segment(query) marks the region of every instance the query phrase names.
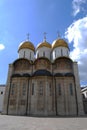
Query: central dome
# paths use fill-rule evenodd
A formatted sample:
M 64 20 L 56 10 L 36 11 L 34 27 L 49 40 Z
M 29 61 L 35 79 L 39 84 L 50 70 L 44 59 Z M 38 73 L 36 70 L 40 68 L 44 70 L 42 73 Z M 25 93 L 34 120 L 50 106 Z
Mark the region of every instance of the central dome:
M 51 44 L 46 41 L 43 42 L 39 44 L 38 44 L 36 49 L 44 47 L 51 48 Z
M 54 41 L 52 45 L 52 49 L 56 48 L 57 47 L 61 47 L 59 46 L 63 47 L 67 47 L 69 49 L 68 45 L 66 41 L 62 39 L 58 39 Z
M 33 44 L 29 41 L 26 41 L 22 42 L 19 46 L 18 51 L 19 53 L 19 50 L 24 49 L 29 49 L 33 51 L 35 51 L 35 48 Z

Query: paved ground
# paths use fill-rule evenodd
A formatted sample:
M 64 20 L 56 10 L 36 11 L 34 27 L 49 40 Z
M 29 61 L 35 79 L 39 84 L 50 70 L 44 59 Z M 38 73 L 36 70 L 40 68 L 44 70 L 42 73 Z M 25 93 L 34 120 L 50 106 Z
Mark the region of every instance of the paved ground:
M 41 118 L 37 117 L 28 117 L 18 116 L 14 116 L 0 115 L 0 130 L 87 130 L 87 118 L 45 118 L 39 117 Z

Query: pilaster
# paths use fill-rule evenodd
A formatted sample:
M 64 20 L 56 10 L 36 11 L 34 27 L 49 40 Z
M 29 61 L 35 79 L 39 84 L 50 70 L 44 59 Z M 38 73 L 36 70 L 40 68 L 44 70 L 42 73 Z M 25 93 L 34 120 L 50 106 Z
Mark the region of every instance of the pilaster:
M 2 113 L 4 114 L 8 114 L 8 110 L 9 100 L 10 89 L 11 81 L 11 76 L 13 72 L 13 64 L 9 64 L 8 74 L 7 78 L 8 76 L 7 80 L 6 85 L 4 98 L 3 109 Z
M 75 77 L 76 91 L 77 96 L 76 94 L 77 98 L 78 111 L 78 116 L 83 115 L 84 115 L 83 104 L 81 92 L 80 83 L 79 77 L 78 68 L 77 62 L 74 62 L 73 64 L 73 68 Z

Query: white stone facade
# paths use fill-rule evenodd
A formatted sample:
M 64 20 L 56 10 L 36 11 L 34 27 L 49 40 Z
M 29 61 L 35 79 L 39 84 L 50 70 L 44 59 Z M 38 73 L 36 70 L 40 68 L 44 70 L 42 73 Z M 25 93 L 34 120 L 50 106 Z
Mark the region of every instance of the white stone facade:
M 28 49 L 22 49 L 18 51 L 20 52 L 18 54 L 19 58 L 25 58 L 33 61 L 34 59 L 34 52 L 32 50 Z
M 43 48 L 38 48 L 36 51 L 36 58 L 45 57 L 49 59 L 50 61 L 51 59 L 51 49 L 46 47 L 41 47 Z
M 69 49 L 65 47 L 60 47 L 53 49 L 52 54 L 51 53 L 53 61 L 56 59 L 56 58 L 66 56 L 64 57 L 69 57 Z

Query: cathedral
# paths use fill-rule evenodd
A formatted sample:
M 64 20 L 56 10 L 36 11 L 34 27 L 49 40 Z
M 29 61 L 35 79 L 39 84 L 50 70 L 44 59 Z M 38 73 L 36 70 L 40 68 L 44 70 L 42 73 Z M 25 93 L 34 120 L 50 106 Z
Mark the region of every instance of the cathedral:
M 78 67 L 77 62 L 72 61 L 72 60 L 69 56 L 70 50 L 68 44 L 64 39 L 60 38 L 54 40 L 52 44 L 48 43 L 46 39 L 46 37 L 45 36 L 43 41 L 35 47 L 33 43 L 28 40 L 25 41 L 20 44 L 18 48 L 18 57 L 15 61 L 10 64 L 9 65 L 7 81 L 3 106 L 3 114 L 14 115 L 38 116 L 79 116 L 84 114 L 83 109 L 83 105 L 81 93 L 80 86 L 78 71 Z

